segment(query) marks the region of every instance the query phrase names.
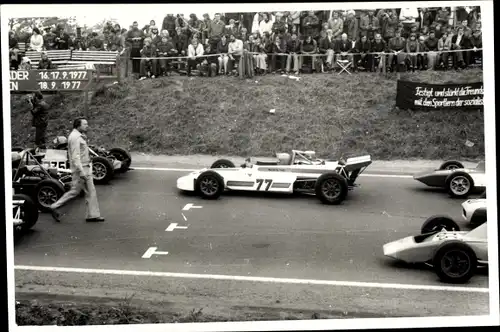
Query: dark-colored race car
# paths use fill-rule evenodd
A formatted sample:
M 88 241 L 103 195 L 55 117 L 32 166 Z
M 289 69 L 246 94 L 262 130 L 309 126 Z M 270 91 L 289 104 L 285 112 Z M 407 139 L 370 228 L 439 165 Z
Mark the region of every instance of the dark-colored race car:
M 104 148 L 91 145 L 88 146 L 92 161 L 92 170 L 95 184 L 106 184 L 118 173 L 124 173 L 133 169 L 130 167 L 132 160 L 131 156 L 127 150 L 120 148 L 113 148 L 108 150 Z M 47 155 L 44 162 L 54 165 L 58 165 L 65 164 L 65 167 L 69 168 L 69 164 L 67 154 L 67 140 L 66 137 L 60 136 L 54 139 L 55 146 L 54 150 L 61 151 L 66 151 L 64 155 L 59 154 L 54 160 L 50 157 L 57 154 L 52 151 L 47 149 Z M 64 157 L 61 161 L 61 156 Z
M 71 174 L 69 170 L 57 168 L 47 168 L 41 165 L 41 160 L 45 155 L 39 155 L 34 153 L 34 149 L 29 149 L 19 152 L 12 151 L 12 183 L 14 194 L 23 194 L 29 196 L 33 200 L 40 210 L 45 212 L 49 210 L 51 204 L 57 201 L 71 186 Z
M 428 186 L 446 189 L 451 197 L 458 198 L 465 198 L 475 192 L 483 192 L 486 188 L 486 184 L 487 178 L 485 172 L 485 162 L 483 161 L 479 162 L 475 168 L 465 168 L 463 164 L 457 161 L 448 161 L 444 163 L 437 169 L 430 171 L 424 172 L 414 175 L 414 179 L 423 183 Z
M 23 233 L 27 231 L 33 227 L 36 223 L 38 221 L 39 213 L 37 205 L 35 203 L 29 196 L 21 194 L 13 194 L 13 225 L 15 233 Z

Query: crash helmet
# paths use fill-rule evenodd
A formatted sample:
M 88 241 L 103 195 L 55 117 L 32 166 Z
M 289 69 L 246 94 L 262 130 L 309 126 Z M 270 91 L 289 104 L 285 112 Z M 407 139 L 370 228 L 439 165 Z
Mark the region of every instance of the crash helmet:
M 312 159 L 316 159 L 316 156 L 315 151 L 305 151 L 304 153 L 308 158 Z
M 53 143 L 57 146 L 64 144 L 67 144 L 67 138 L 63 136 L 60 136 L 56 137 L 53 141 Z
M 290 164 L 291 158 L 290 154 L 286 153 L 277 153 L 277 159 L 279 160 L 279 164 L 283 165 L 287 165 Z

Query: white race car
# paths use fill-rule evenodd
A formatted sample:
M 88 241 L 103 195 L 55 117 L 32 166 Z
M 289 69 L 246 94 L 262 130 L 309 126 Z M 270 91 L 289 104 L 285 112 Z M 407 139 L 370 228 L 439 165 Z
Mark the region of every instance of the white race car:
M 351 158 L 346 160 L 330 161 L 315 158 L 315 153 L 311 151 L 303 151 L 293 150 L 291 155 L 287 153 L 277 153 L 277 160 L 268 162 L 257 161 L 254 166 L 249 158 L 241 167 L 235 167 L 231 161 L 221 159 L 213 163 L 210 169 L 205 168 L 181 177 L 177 180 L 177 188 L 182 191 L 195 192 L 205 199 L 216 199 L 226 190 L 271 192 L 280 193 L 300 193 L 317 195 L 321 202 L 328 204 L 339 204 L 346 198 L 348 191 L 354 188 L 356 179 L 372 162 L 370 155 Z
M 479 225 L 486 222 L 487 216 L 487 202 L 486 198 L 479 198 L 477 199 L 470 199 L 462 203 L 462 216 L 464 220 L 472 225 Z
M 385 244 L 383 247 L 383 252 L 385 256 L 408 263 L 424 263 L 433 267 L 434 271 L 442 281 L 450 283 L 465 283 L 471 279 L 474 275 L 478 266 L 488 266 L 487 222 L 470 231 L 461 231 L 456 223 L 446 218 L 443 223 L 437 218 L 433 217 L 428 219 L 422 227 L 421 234 L 414 236 L 409 236 L 399 240 Z

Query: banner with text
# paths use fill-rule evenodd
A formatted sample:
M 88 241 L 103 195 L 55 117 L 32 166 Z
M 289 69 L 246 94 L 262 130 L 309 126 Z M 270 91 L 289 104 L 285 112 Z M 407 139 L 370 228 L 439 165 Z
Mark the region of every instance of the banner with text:
M 422 110 L 436 110 L 455 109 L 472 110 L 483 109 L 483 99 L 484 91 L 482 82 L 458 84 L 429 84 L 398 80 L 397 87 L 396 106 L 401 109 Z

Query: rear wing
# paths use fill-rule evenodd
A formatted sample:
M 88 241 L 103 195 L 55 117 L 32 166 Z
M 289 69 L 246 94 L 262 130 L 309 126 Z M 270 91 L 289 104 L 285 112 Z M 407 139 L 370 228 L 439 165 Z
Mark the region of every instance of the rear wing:
M 361 156 L 347 159 L 342 167 L 349 185 L 350 186 L 354 186 L 354 183 L 359 175 L 372 163 L 371 157 L 370 155 Z

